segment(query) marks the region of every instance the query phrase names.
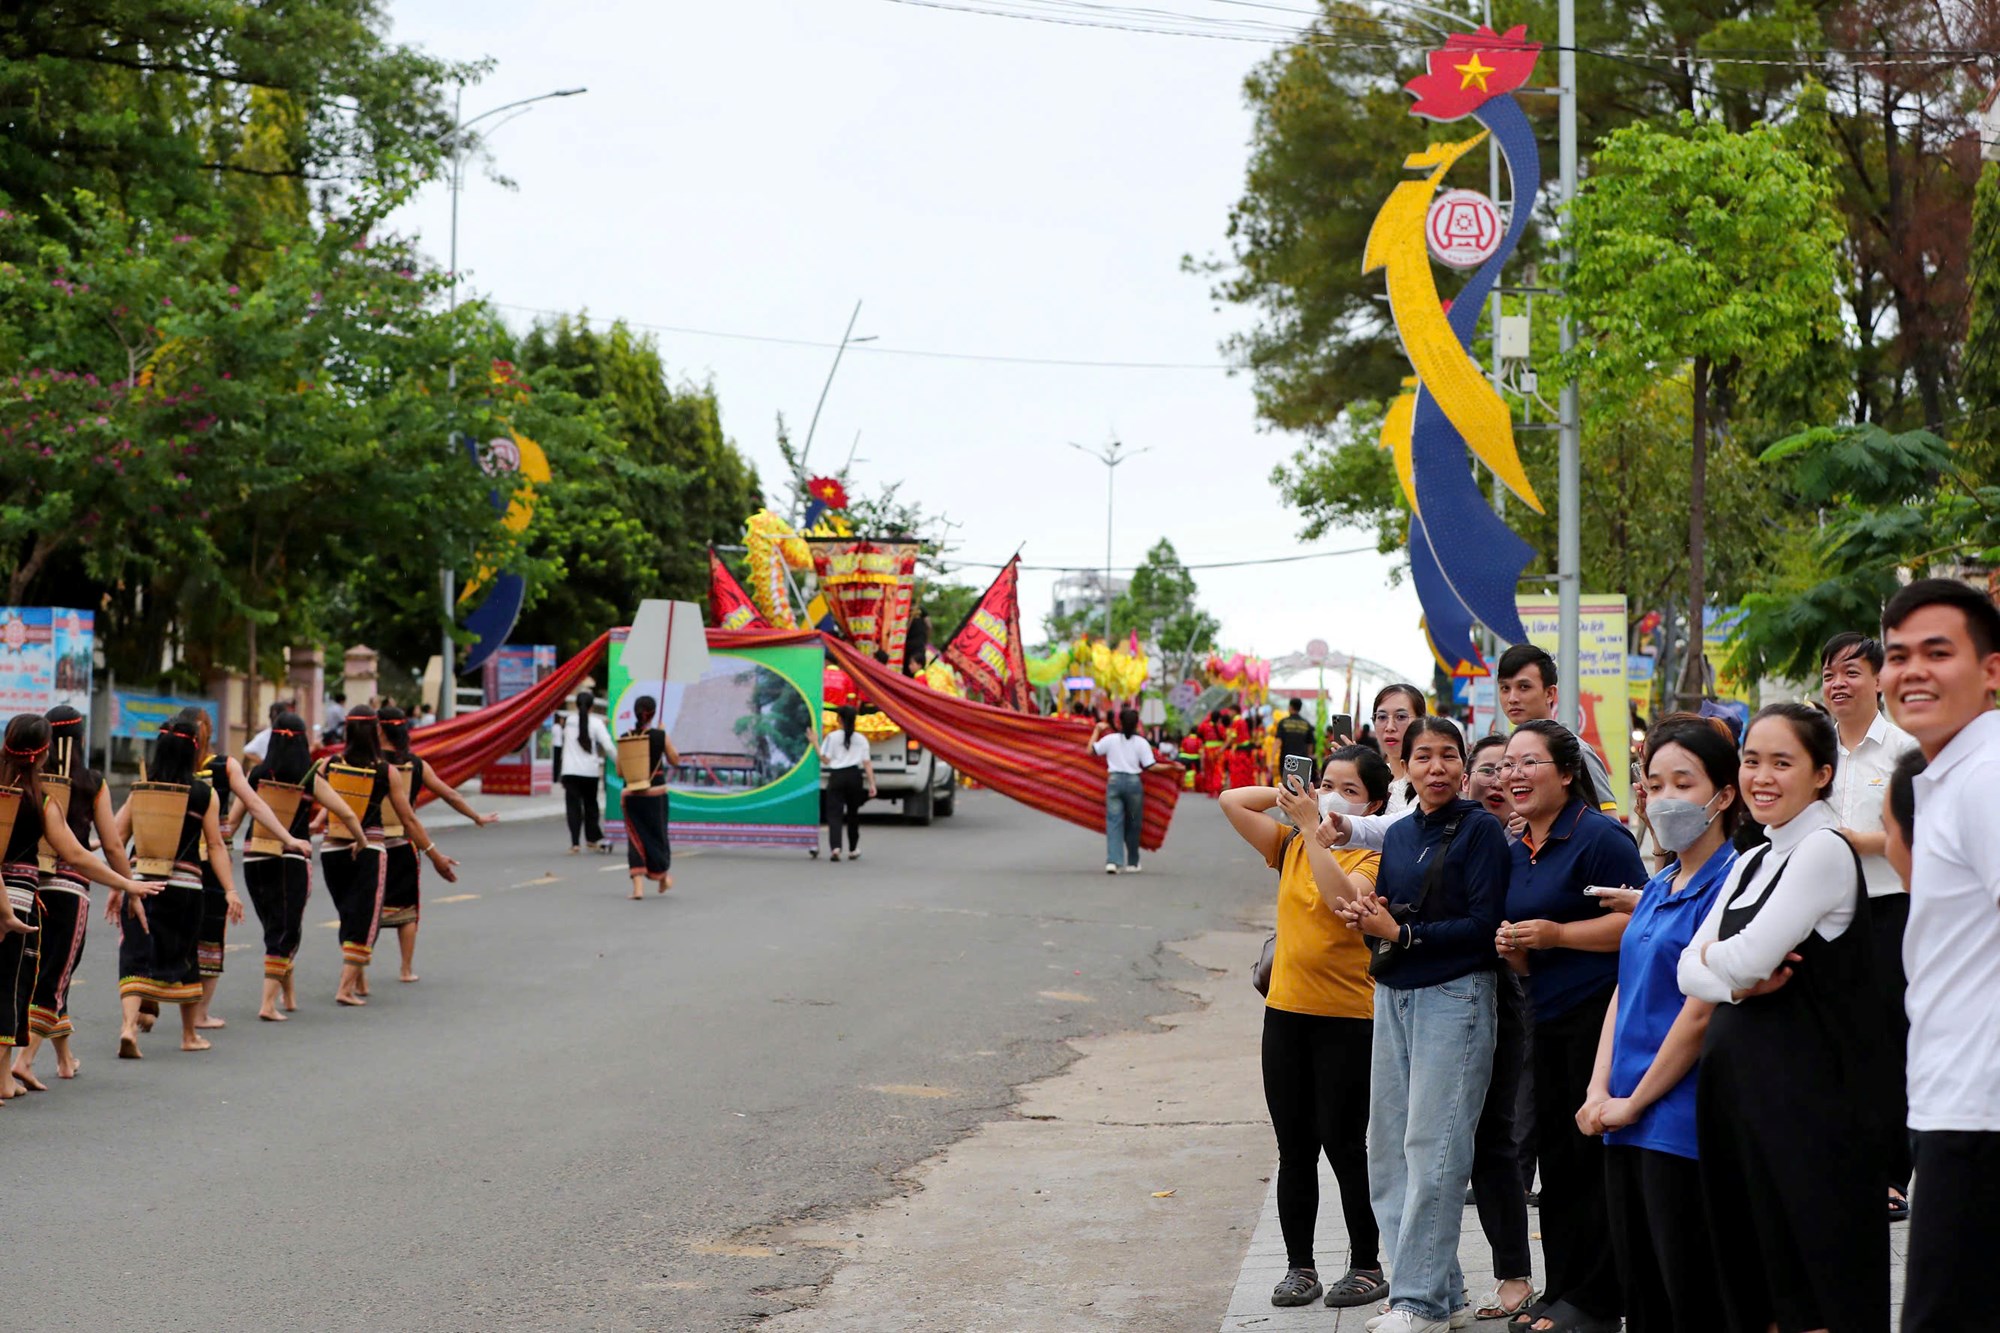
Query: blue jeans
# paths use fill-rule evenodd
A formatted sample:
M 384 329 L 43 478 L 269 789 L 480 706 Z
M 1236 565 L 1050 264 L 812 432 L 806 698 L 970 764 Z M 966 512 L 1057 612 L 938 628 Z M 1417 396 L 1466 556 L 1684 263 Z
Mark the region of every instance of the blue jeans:
M 1464 1198 L 1474 1154 L 1474 1139 L 1492 1070 L 1497 1028 L 1496 974 L 1484 971 L 1436 985 L 1405 990 L 1376 987 L 1368 1158 L 1371 1197 L 1390 1274 L 1392 1307 L 1409 1309 L 1430 1320 L 1445 1320 L 1461 1300 L 1465 1280 L 1458 1259 Z
M 1140 864 L 1140 840 L 1143 817 L 1143 791 L 1141 778 L 1138 774 L 1109 773 L 1106 794 L 1107 864 L 1135 867 Z

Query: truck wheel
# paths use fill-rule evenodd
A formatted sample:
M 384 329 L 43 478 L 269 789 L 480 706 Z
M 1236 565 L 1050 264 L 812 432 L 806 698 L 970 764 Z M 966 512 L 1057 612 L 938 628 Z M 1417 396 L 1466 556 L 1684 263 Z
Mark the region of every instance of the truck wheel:
M 903 814 L 907 822 L 922 826 L 929 826 L 933 821 L 934 814 L 929 772 L 924 782 L 919 788 L 908 795 L 903 799 Z
M 944 793 L 935 800 L 936 812 L 940 817 L 950 817 L 955 814 L 956 798 L 958 788 L 955 779 Z

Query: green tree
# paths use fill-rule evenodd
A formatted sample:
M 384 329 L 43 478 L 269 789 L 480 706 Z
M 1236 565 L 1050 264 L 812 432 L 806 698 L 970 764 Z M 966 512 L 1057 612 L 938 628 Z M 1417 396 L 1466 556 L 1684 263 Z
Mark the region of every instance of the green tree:
M 1124 590 L 1113 601 L 1111 611 L 1112 641 L 1119 644 L 1135 632 L 1161 655 L 1164 670 L 1177 681 L 1191 674 L 1195 661 L 1216 648 L 1220 622 L 1197 604 L 1198 583 L 1180 559 L 1171 541 L 1163 537 L 1151 547 Z M 1067 645 L 1083 634 L 1101 635 L 1103 624 L 1101 608 L 1091 607 L 1062 618 L 1051 613 L 1043 625 L 1051 645 Z
M 610 625 L 626 622 L 644 597 L 702 598 L 708 587 L 707 544 L 740 541 L 744 519 L 757 507 L 758 478 L 721 429 L 719 404 L 712 387 L 672 383 L 652 337 L 634 334 L 621 320 L 606 331 L 594 330 L 584 317 L 536 326 L 519 345 L 519 361 L 526 370 L 559 384 L 601 413 L 606 434 L 581 458 L 567 498 L 536 531 L 530 549 L 563 565 L 562 596 L 548 598 L 525 613 L 519 633 L 530 641 L 579 646 Z
M 1843 227 L 1832 207 L 1832 183 L 1774 127 L 1759 125 L 1741 133 L 1684 114 L 1678 134 L 1638 124 L 1615 132 L 1601 144 L 1569 218 L 1577 258 L 1563 278 L 1566 306 L 1582 325 L 1584 337 L 1568 365 L 1616 401 L 1633 401 L 1667 376 L 1690 376 L 1688 643 L 1700 643 L 1708 593 L 1705 575 L 1708 465 L 1712 431 L 1727 436 L 1730 406 L 1759 388 L 1757 381 L 1791 372 L 1816 347 L 1836 339 Z M 1701 656 L 1689 653 L 1680 691 L 1690 698 L 1702 693 Z

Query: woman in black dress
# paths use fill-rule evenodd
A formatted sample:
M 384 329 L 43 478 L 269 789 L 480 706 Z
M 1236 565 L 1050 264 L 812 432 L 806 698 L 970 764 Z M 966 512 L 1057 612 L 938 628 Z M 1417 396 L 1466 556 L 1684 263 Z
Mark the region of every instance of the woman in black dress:
M 421 864 L 416 845 L 385 813 L 384 844 L 384 889 L 380 926 L 396 929 L 401 957 L 400 982 L 411 983 L 420 979 L 413 969 L 414 950 L 420 918 L 420 888 Z M 456 789 L 438 777 L 435 769 L 411 751 L 409 722 L 406 713 L 395 705 L 384 705 L 378 712 L 386 759 L 402 775 L 412 807 L 427 789 L 479 829 L 500 819 L 497 813 L 479 814 Z
M 1740 768 L 1741 790 L 1770 841 L 1740 858 L 1680 959 L 1678 977 L 1683 994 L 1717 1005 L 1705 1035 L 1696 1092 L 1696 1125 L 1704 1200 L 1719 1265 L 1723 1315 L 1716 1327 L 1734 1331 L 1878 1333 L 1890 1327 L 1888 1216 L 1882 1205 L 1878 1118 L 1886 1080 L 1871 950 L 1869 901 L 1860 863 L 1826 800 L 1839 752 L 1831 720 L 1803 704 L 1778 704 L 1760 711 L 1746 733 Z
M 646 783 L 627 785 L 620 798 L 628 835 L 628 869 L 631 881 L 631 899 L 642 899 L 644 880 L 654 879 L 661 894 L 673 887 L 668 824 L 669 816 L 668 772 L 679 765 L 681 759 L 664 730 L 650 725 L 658 712 L 655 698 L 643 694 L 634 701 L 634 728 L 620 740 L 644 737 L 648 740 L 648 766 Z
M 141 1007 L 147 1001 L 180 1005 L 183 1051 L 201 1051 L 212 1045 L 196 1031 L 196 1016 L 203 995 L 198 953 L 203 914 L 203 872 L 199 853 L 204 845 L 227 896 L 233 897 L 233 878 L 213 790 L 198 775 L 199 729 L 186 709 L 161 728 L 148 770 L 148 783 L 185 789 L 185 798 L 168 870 L 157 874 L 139 873 L 136 884 L 114 903 L 120 927 L 119 988 L 123 1013 L 119 1058 L 138 1059 Z M 131 837 L 135 814 L 134 798 L 129 797 L 116 816 L 115 835 L 121 844 Z M 134 888 L 151 891 L 144 903 Z
M 14 1077 L 33 1091 L 45 1088 L 31 1068 L 42 1042 L 55 1046 L 58 1078 L 73 1078 L 81 1065 L 71 1049 L 73 1027 L 67 1005 L 69 985 L 84 948 L 89 908 L 90 874 L 80 865 L 64 860 L 45 836 L 38 889 L 42 922 L 36 942 L 41 963 L 30 1008 L 28 1043 L 15 1058 Z M 79 846 L 87 849 L 94 828 L 103 858 L 119 876 L 130 877 L 130 866 L 115 835 L 115 815 L 102 774 L 84 764 L 82 715 L 72 707 L 61 704 L 47 712 L 52 742 L 42 775 L 45 785 L 60 781 L 67 789 L 64 823 Z
M 247 775 L 248 784 L 263 798 L 267 784 L 301 788 L 303 793 L 288 829 L 293 845 L 253 837 L 246 846 L 242 863 L 246 890 L 262 927 L 265 956 L 263 990 L 258 1018 L 278 1022 L 297 1008 L 294 980 L 294 961 L 302 940 L 303 913 L 311 891 L 310 843 L 306 841 L 316 803 L 343 827 L 352 843 L 365 842 L 365 831 L 356 815 L 329 785 L 312 759 L 305 721 L 295 713 L 281 713 L 273 722 L 265 758 Z M 246 806 L 239 804 L 235 820 Z

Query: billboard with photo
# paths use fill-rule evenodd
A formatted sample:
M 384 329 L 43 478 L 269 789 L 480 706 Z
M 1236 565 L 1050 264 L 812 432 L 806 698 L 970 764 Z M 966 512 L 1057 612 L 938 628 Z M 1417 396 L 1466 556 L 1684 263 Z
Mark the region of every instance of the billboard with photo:
M 656 724 L 666 730 L 682 760 L 669 776 L 670 836 L 675 843 L 816 847 L 820 813 L 818 760 L 811 727 L 820 710 L 824 649 L 814 644 L 714 652 L 698 680 L 634 679 L 625 661 L 623 632 L 615 632 L 609 650 L 607 719 L 614 734 L 622 735 L 634 726 L 634 701 L 643 694 L 657 701 Z M 606 815 L 615 836 L 622 836 L 622 789 L 613 765 L 606 765 Z
M 93 667 L 94 613 L 68 608 L 26 607 L 0 607 L 0 717 L 26 712 L 41 713 L 59 704 L 68 704 L 89 718 Z

